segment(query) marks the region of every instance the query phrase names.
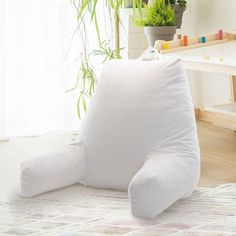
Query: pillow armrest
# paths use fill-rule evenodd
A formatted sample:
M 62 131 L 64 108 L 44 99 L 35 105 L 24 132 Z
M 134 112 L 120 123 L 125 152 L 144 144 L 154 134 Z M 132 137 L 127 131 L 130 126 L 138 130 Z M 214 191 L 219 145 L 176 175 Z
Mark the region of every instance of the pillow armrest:
M 77 145 L 70 145 L 64 150 L 42 156 L 38 158 L 33 158 L 25 161 L 21 163 L 20 189 L 19 194 L 23 197 L 31 197 L 48 191 L 57 189 L 73 184 L 77 183 L 81 181 L 85 178 L 86 174 L 86 167 L 85 152 L 83 146 Z
M 199 177 L 200 168 L 199 163 L 199 157 L 195 158 L 176 154 L 167 153 L 157 154 L 151 155 L 144 165 L 131 180 L 129 187 L 129 195 L 132 213 L 137 217 L 152 218 L 157 216 L 175 202 L 180 199 L 191 195 Z

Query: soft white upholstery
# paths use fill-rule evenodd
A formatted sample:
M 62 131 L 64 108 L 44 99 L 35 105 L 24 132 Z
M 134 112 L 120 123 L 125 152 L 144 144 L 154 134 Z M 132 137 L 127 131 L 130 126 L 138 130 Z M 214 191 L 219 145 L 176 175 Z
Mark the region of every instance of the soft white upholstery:
M 70 145 L 67 149 L 59 151 L 55 153 L 51 153 L 41 157 L 37 158 L 33 158 L 25 161 L 21 163 L 20 195 L 26 197 L 31 197 L 48 191 L 58 189 L 70 185 L 74 184 L 79 182 L 79 180 L 82 182 L 86 175 L 86 160 L 84 154 L 84 150 L 82 146 L 78 145 Z
M 81 142 L 77 145 L 78 149 L 71 157 L 70 150 L 66 154 L 56 154 L 47 161 L 47 158 L 29 161 L 22 165 L 22 173 L 21 196 L 30 196 L 77 182 L 96 187 L 129 190 L 132 213 L 137 216 L 150 218 L 154 217 L 167 208 L 177 200 L 191 195 L 192 191 L 198 180 L 199 174 L 199 150 L 193 109 L 185 73 L 179 59 L 164 59 L 160 61 L 118 60 L 112 61 L 105 66 L 95 94 L 82 123 L 81 136 Z M 67 164 L 73 160 L 75 164 Z M 55 172 L 55 166 L 59 167 Z M 49 178 L 50 181 L 45 185 Z M 52 163 L 54 159 L 56 164 Z
M 191 196 L 198 177 L 199 165 L 199 161 L 195 158 L 189 158 L 175 150 L 175 148 L 171 151 L 168 150 L 170 146 L 166 151 L 154 153 L 149 156 L 144 165 L 132 179 L 129 186 L 129 194 L 131 207 L 133 215 L 148 218 L 152 218 L 159 214 L 166 209 L 172 204 L 179 199 Z

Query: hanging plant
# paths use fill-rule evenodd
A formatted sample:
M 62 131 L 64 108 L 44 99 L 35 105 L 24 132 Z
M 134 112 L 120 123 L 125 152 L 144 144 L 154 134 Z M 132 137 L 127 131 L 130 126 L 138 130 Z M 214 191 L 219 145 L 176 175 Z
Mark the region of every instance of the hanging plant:
M 92 96 L 94 92 L 96 84 L 97 79 L 96 78 L 95 67 L 92 63 L 91 57 L 98 56 L 103 57 L 101 64 L 107 61 L 115 58 L 117 59 L 121 58 L 120 52 L 123 48 L 120 48 L 119 35 L 119 12 L 120 8 L 125 7 L 127 0 L 103 0 L 107 12 L 109 16 L 110 26 L 112 24 L 113 40 L 109 40 L 105 39 L 101 40 L 102 37 L 100 31 L 99 23 L 97 15 L 98 5 L 98 0 L 71 0 L 72 4 L 76 10 L 77 18 L 77 31 L 79 34 L 82 43 L 81 62 L 80 69 L 77 77 L 76 82 L 72 89 L 68 90 L 69 91 L 76 89 L 78 90 L 78 97 L 77 106 L 78 116 L 81 120 L 81 112 L 82 110 L 86 111 L 87 106 L 86 104 L 87 98 Z M 88 36 L 87 32 L 88 24 L 92 25 L 96 30 L 96 39 L 98 47 L 97 49 L 93 50 L 93 52 L 88 52 Z M 142 14 L 143 0 L 131 0 L 134 11 L 135 13 L 137 11 L 139 15 Z

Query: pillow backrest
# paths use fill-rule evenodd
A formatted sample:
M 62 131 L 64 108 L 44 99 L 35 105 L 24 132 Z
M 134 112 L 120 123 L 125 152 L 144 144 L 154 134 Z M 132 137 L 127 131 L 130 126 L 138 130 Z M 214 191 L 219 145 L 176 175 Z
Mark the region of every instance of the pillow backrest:
M 195 129 L 192 103 L 189 92 L 186 75 L 179 59 L 164 59 L 160 61 L 120 60 L 114 60 L 105 65 L 95 93 L 90 104 L 82 123 L 81 138 L 86 151 L 87 165 L 87 185 L 105 188 L 126 189 L 131 179 L 134 175 L 142 166 L 148 154 L 154 149 L 164 146 L 168 143 L 174 146 L 176 141 L 189 132 L 195 134 Z

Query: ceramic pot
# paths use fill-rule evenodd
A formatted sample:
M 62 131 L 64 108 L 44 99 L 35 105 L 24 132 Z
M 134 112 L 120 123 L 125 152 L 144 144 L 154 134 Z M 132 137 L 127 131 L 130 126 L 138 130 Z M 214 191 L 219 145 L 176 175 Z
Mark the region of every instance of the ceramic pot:
M 144 29 L 144 31 L 146 35 L 148 42 L 149 47 L 154 47 L 155 41 L 158 40 L 163 40 L 168 41 L 173 40 L 174 36 L 176 32 L 176 26 L 154 26 L 156 27 L 150 26 L 145 26 Z

